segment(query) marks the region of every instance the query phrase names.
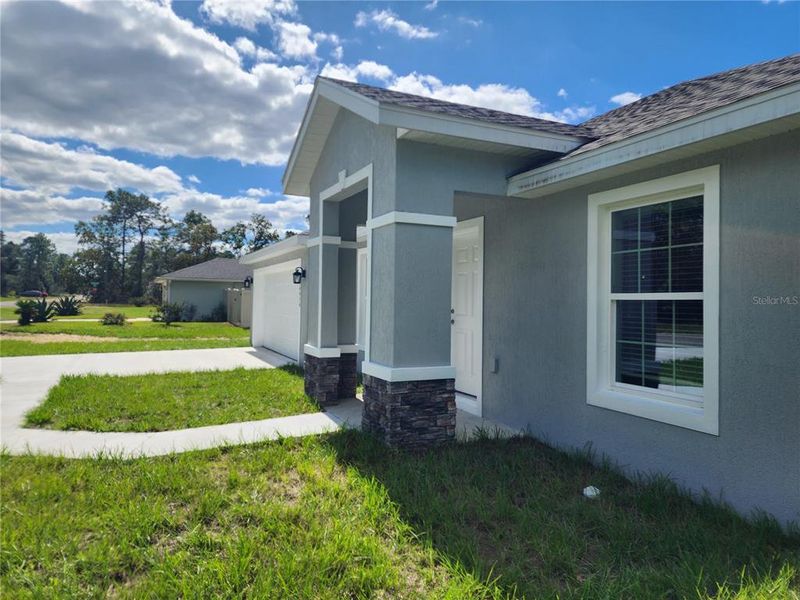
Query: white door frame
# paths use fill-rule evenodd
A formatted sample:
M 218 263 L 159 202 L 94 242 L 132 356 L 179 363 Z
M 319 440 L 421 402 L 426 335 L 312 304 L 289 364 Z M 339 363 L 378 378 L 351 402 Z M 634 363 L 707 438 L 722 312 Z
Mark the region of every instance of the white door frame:
M 456 391 L 456 404 L 459 409 L 482 417 L 482 391 L 484 362 L 483 357 L 483 338 L 484 314 L 483 310 L 484 296 L 484 272 L 485 250 L 484 216 L 459 221 L 453 231 L 454 241 L 458 229 L 477 226 L 481 256 L 479 274 L 477 281 L 478 288 L 476 311 L 479 316 L 475 339 L 478 348 L 479 360 L 480 365 L 478 371 L 478 393 L 474 402 L 471 397 Z

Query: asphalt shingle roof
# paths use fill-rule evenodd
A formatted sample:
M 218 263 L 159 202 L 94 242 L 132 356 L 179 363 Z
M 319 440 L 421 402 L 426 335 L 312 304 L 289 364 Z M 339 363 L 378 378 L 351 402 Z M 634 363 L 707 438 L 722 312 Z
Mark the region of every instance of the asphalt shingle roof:
M 448 102 L 357 83 L 322 77 L 368 98 L 384 103 L 435 113 L 451 115 L 474 120 L 572 136 L 587 139 L 583 145 L 572 151 L 570 155 L 581 153 L 679 121 L 793 83 L 800 82 L 800 53 L 789 56 L 742 67 L 673 85 L 632 103 L 610 111 L 577 125 L 573 125 L 483 108 Z
M 580 153 L 725 106 L 744 99 L 793 83 L 800 82 L 800 53 L 786 57 L 746 66 L 677 84 L 586 121 L 582 125 L 592 131 L 596 139 L 575 150 L 572 154 Z
M 253 271 L 252 267 L 240 264 L 237 259 L 227 258 L 214 258 L 214 259 L 162 275 L 162 278 L 173 280 L 202 280 L 235 281 L 244 281 L 245 277 L 252 276 Z
M 325 77 L 319 78 L 328 80 L 368 98 L 375 100 L 381 103 L 405 107 L 435 113 L 444 114 L 496 124 L 516 127 L 576 137 L 587 137 L 587 133 L 579 126 L 479 107 L 444 101 L 428 97 L 404 93 L 368 85 Z

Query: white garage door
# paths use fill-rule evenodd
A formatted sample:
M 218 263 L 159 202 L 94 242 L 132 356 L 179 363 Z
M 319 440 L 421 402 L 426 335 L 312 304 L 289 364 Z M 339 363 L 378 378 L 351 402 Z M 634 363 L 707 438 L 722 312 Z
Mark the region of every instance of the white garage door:
M 299 261 L 292 261 L 285 263 L 254 270 L 254 313 L 253 317 L 254 342 L 293 359 L 299 360 L 301 286 L 293 283 L 292 273 L 296 267 L 301 265 Z

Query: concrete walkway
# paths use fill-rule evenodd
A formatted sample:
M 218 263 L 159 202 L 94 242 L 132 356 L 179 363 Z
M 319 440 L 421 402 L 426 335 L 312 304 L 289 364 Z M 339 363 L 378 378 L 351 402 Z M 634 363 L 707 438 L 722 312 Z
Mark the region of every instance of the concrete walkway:
M 343 426 L 360 427 L 362 402 L 357 399 L 345 401 L 322 412 L 262 420 L 150 433 L 69 431 L 23 428 L 24 414 L 43 401 L 48 391 L 65 374 L 103 374 L 130 375 L 159 372 L 246 368 L 250 369 L 273 368 L 293 361 L 265 349 L 238 348 L 58 355 L 4 358 L 0 362 L 0 444 L 11 454 L 31 453 L 75 457 L 91 457 L 101 453 L 124 457 L 153 456 L 228 445 L 244 444 L 287 437 L 297 437 L 334 431 Z M 457 422 L 458 436 L 463 439 L 471 437 L 477 428 L 496 430 L 504 434 L 514 434 L 515 430 L 458 411 Z

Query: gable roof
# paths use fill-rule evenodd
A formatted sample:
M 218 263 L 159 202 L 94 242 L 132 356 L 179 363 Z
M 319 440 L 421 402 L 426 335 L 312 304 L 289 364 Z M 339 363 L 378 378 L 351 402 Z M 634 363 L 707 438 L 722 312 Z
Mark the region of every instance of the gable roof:
M 703 115 L 789 85 L 800 83 L 800 53 L 742 67 L 677 84 L 576 125 L 466 105 L 325 77 L 318 77 L 283 177 L 284 193 L 308 196 L 309 181 L 339 108 L 343 107 L 374 123 L 397 128 L 398 137 L 443 145 L 451 145 L 486 151 L 522 155 L 542 168 L 611 144 L 670 127 L 695 117 L 703 120 Z
M 238 260 L 233 258 L 215 258 L 208 261 L 161 275 L 159 279 L 178 281 L 208 281 L 241 282 L 247 277 L 253 274 L 252 267 L 240 264 Z
M 750 65 L 679 83 L 626 105 L 610 111 L 584 122 L 581 126 L 591 131 L 595 139 L 574 150 L 570 154 L 578 154 L 691 117 L 701 114 L 792 83 L 800 82 L 800 53 Z
M 441 100 L 423 96 L 405 93 L 369 85 L 320 76 L 319 79 L 329 81 L 368 98 L 384 104 L 404 107 L 438 114 L 447 115 L 495 124 L 517 127 L 542 132 L 579 137 L 593 138 L 593 134 L 579 125 L 575 125 L 516 114 Z

